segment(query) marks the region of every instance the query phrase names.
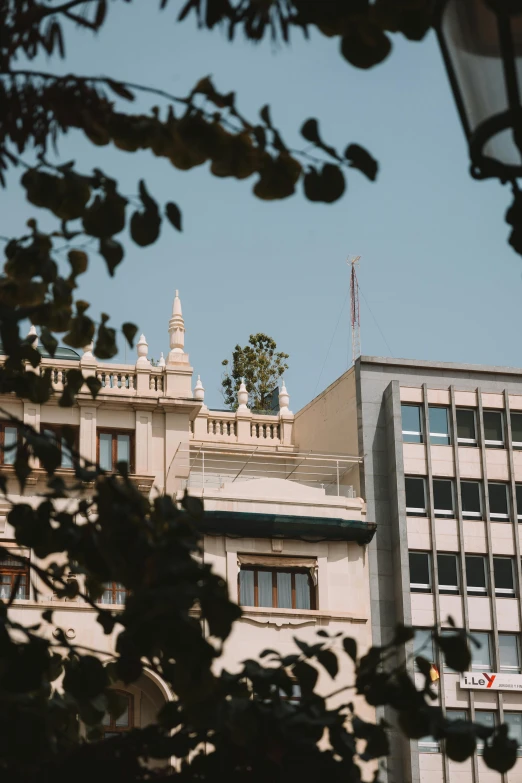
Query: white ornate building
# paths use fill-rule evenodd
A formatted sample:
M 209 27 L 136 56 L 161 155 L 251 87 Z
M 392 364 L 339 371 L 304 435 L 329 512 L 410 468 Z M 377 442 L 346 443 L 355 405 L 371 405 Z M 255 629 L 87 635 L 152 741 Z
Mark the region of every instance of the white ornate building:
M 355 492 L 361 458 L 355 453 L 315 453 L 309 445 L 318 433 L 308 430 L 306 452 L 298 439 L 285 385 L 279 392 L 279 412 L 268 415 L 255 414 L 247 407 L 248 392 L 242 385 L 237 411 L 212 411 L 205 405 L 203 385 L 198 375 L 196 383 L 185 347 L 185 325 L 177 291 L 169 324 L 170 350 L 154 367 L 148 359 L 148 345 L 143 334 L 137 345 L 137 362 L 132 365 L 99 363 L 88 346 L 81 357 L 68 349 L 60 349 L 54 358 L 43 356 L 43 367 L 51 366 L 53 387 L 60 392 L 67 369 L 76 367 L 99 378 L 103 387 L 95 400 L 82 390 L 74 408 L 58 407 L 57 398 L 42 406 L 5 396 L 0 403 L 5 410 L 41 431 L 50 431 L 62 445 L 62 475 L 66 481 L 71 465 L 60 431 L 64 425 L 74 428 L 80 453 L 110 471 L 120 459 L 128 462 L 132 479 L 146 496 L 164 492 L 181 497 L 185 490 L 204 499 L 204 557 L 228 582 L 231 597 L 243 606 L 243 614 L 226 645 L 222 664 L 232 670 L 235 663 L 270 647 L 285 652 L 293 648 L 292 636 L 312 640 L 320 628 L 353 636 L 364 651 L 371 643 L 367 546 L 375 530 L 367 520 L 365 503 Z M 72 641 L 111 654 L 115 638 L 105 636 L 96 620 L 96 611 L 80 600 L 59 600 L 44 584 L 38 584 L 38 601 L 26 575 L 20 585 L 15 605 L 21 622 L 34 623 L 42 608 L 54 608 L 54 620 Z M 107 726 L 107 732 L 126 731 L 130 726 L 147 726 L 165 700 L 170 698 L 167 686 L 149 672 L 134 686 L 128 687 L 129 711 L 117 724 Z M 19 569 L 15 561 L 0 564 L 0 594 L 9 595 Z M 45 472 L 36 465 L 29 479 L 25 499 L 33 503 L 45 485 Z M 0 454 L 12 499 L 20 500 L 12 466 L 13 451 Z M 3 544 L 20 553 L 6 518 L 7 502 L 0 509 L 0 538 Z M 102 602 L 119 607 L 125 602 L 125 589 L 119 584 L 109 584 Z M 6 446 L 16 441 L 16 429 L 5 419 L 0 424 L 0 436 Z M 332 690 L 350 681 L 353 673 L 346 659 L 334 688 L 326 680 L 322 687 Z

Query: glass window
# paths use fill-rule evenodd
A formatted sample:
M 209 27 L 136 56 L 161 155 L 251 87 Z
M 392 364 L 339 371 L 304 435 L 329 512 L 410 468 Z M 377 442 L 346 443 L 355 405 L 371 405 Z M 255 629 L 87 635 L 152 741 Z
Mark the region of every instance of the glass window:
M 429 406 L 428 410 L 429 414 L 430 436 L 430 443 L 437 445 L 449 445 L 451 441 L 450 439 L 449 418 L 449 409 L 444 407 Z
M 485 445 L 488 447 L 504 447 L 504 442 L 503 415 L 502 411 L 489 411 L 485 410 L 483 413 L 484 431 Z
M 471 519 L 477 518 L 478 519 L 482 518 L 482 495 L 480 482 L 476 481 L 461 481 L 461 491 L 462 509 L 463 517 Z
M 508 727 L 508 736 L 517 741 L 518 745 L 517 755 L 522 755 L 522 713 L 518 712 L 504 711 L 504 722 Z
M 418 747 L 419 753 L 436 753 L 440 752 L 440 745 L 438 741 L 434 737 L 430 736 L 420 739 L 418 742 Z
M 471 636 L 479 643 L 479 647 L 476 646 L 472 640 L 470 643 L 470 648 L 472 660 L 471 666 L 474 671 L 491 671 L 491 634 L 487 632 L 479 632 L 471 631 Z
M 522 413 L 516 413 L 512 412 L 510 415 L 511 423 L 511 428 L 512 442 L 513 448 L 518 449 L 522 449 Z
M 0 561 L 0 599 L 8 601 L 16 587 L 15 599 L 29 599 L 29 568 L 24 563 L 9 555 Z
M 522 484 L 516 484 L 516 492 L 517 514 L 517 520 L 520 521 L 522 520 Z
M 403 441 L 411 443 L 423 443 L 422 432 L 422 425 L 421 406 L 417 405 L 411 405 L 403 404 L 401 406 L 402 420 L 402 427 Z
M 414 657 L 421 656 L 432 663 L 435 661 L 433 638 L 431 628 L 415 628 L 415 636 L 413 642 L 413 653 Z
M 122 733 L 131 730 L 134 726 L 134 707 L 132 694 L 122 691 L 115 691 L 119 696 L 126 701 L 126 706 L 122 714 L 115 718 L 111 716 L 107 713 L 104 718 L 102 724 L 104 728 L 104 737 L 117 736 Z
M 499 640 L 500 666 L 500 671 L 517 673 L 520 672 L 520 648 L 517 634 L 511 634 L 499 633 Z
M 281 569 L 251 566 L 241 566 L 239 573 L 239 603 L 243 606 L 265 607 L 269 608 L 310 609 L 315 609 L 315 590 L 310 576 L 309 569 Z
M 110 471 L 115 470 L 118 463 L 123 462 L 127 463 L 129 471 L 133 472 L 134 455 L 133 452 L 133 433 L 123 433 L 104 431 L 98 431 L 98 461 L 100 466 L 103 470 Z
M 476 414 L 475 409 L 457 408 L 456 412 L 457 430 L 457 439 L 459 445 L 470 446 L 477 446 L 476 423 Z
M 425 552 L 409 552 L 410 583 L 410 589 L 414 592 L 431 592 L 431 578 L 429 557 L 429 553 Z
M 468 715 L 467 710 L 447 708 L 446 711 L 446 715 L 447 719 L 453 722 L 458 721 L 468 721 Z
M 494 557 L 493 560 L 494 575 L 495 581 L 495 596 L 511 597 L 515 596 L 513 562 L 512 558 L 506 557 Z
M 124 605 L 128 594 L 127 590 L 123 584 L 118 582 L 110 582 L 105 585 L 105 589 L 99 603 L 106 604 Z
M 426 516 L 427 511 L 426 502 L 425 481 L 423 478 L 413 477 L 406 477 L 405 480 L 406 506 L 406 511 L 408 515 Z
M 112 460 L 112 435 L 108 433 L 99 433 L 99 464 L 102 469 L 108 471 L 112 471 L 113 467 Z
M 509 520 L 509 512 L 508 489 L 507 484 L 488 482 L 489 505 L 490 511 L 490 517 L 492 521 L 505 521 Z
M 453 481 L 446 479 L 433 479 L 433 490 L 434 512 L 436 517 L 454 517 L 454 502 Z
M 475 722 L 481 725 L 485 726 L 489 728 L 494 729 L 496 725 L 496 716 L 495 712 L 489 711 L 479 710 L 475 710 Z M 477 754 L 481 755 L 483 751 L 484 744 L 484 740 L 477 738 Z
M 459 586 L 458 569 L 457 554 L 437 554 L 437 561 L 439 588 L 439 592 L 443 594 L 454 594 L 459 593 Z
M 467 590 L 468 594 L 487 595 L 487 583 L 486 560 L 484 556 L 466 555 L 465 559 L 466 567 Z
M 2 464 L 7 465 L 14 465 L 16 458 L 16 450 L 18 439 L 18 431 L 16 427 L 5 424 L 1 426 L 0 435 L 3 441 L 2 446 L 2 451 L 0 455 Z

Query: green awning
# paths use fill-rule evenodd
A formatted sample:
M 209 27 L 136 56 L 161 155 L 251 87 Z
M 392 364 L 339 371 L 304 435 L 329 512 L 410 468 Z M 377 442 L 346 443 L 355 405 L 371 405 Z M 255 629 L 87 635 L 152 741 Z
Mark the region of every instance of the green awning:
M 376 530 L 376 525 L 363 522 L 359 520 L 302 516 L 288 516 L 273 514 L 215 511 L 206 510 L 198 525 L 202 533 L 213 535 L 224 535 L 236 537 L 271 538 L 288 538 L 314 541 L 321 540 L 331 540 L 354 541 L 362 545 L 371 542 Z

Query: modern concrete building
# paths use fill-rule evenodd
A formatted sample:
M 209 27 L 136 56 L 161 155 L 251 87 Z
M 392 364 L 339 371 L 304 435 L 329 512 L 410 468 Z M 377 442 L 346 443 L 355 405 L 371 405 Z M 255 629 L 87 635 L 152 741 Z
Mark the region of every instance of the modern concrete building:
M 452 718 L 467 717 L 490 726 L 499 721 L 508 723 L 510 732 L 522 746 L 521 571 L 522 469 L 522 370 L 506 368 L 362 357 L 352 368 L 296 415 L 294 429 L 300 448 L 358 454 L 362 462 L 353 465 L 350 482 L 366 503 L 368 518 L 377 523 L 377 532 L 369 548 L 372 638 L 375 644 L 387 642 L 397 621 L 419 628 L 416 647 L 437 666 L 441 677 L 434 683 L 441 704 Z M 396 736 L 384 779 L 398 783 L 494 783 L 501 777 L 484 766 L 480 753 L 464 764 L 451 763 L 432 738 L 413 743 Z M 445 670 L 431 647 L 430 627 L 451 631 L 447 617 L 471 632 L 482 645 L 473 651 L 472 671 L 464 676 Z M 522 762 L 504 778 L 510 783 L 522 781 Z
M 362 651 L 371 645 L 369 585 L 367 546 L 374 533 L 373 520 L 366 515 L 366 504 L 356 493 L 360 457 L 345 450 L 323 452 L 303 451 L 298 441 L 285 385 L 279 392 L 279 412 L 265 416 L 249 410 L 247 389 L 241 387 L 238 411 L 212 411 L 205 406 L 202 381 L 192 382 L 193 371 L 185 348 L 185 325 L 177 292 L 169 324 L 170 352 L 154 366 L 148 359 L 148 345 L 143 335 L 138 342 L 136 365 L 99 364 L 88 346 L 81 356 L 68 349 L 61 349 L 54 358 L 43 358 L 43 367 L 51 367 L 54 390 L 62 391 L 67 369 L 79 366 L 85 375 L 96 375 L 103 386 L 95 401 L 85 388 L 74 408 L 61 408 L 54 399 L 42 406 L 8 397 L 0 399 L 2 409 L 56 438 L 62 449 L 62 466 L 59 472 L 67 483 L 72 478 L 71 463 L 61 431 L 65 424 L 74 430 L 80 454 L 111 471 L 118 460 L 128 461 L 132 479 L 147 497 L 164 492 L 181 497 L 185 490 L 203 498 L 207 512 L 202 528 L 205 560 L 228 581 L 231 597 L 241 603 L 244 612 L 227 644 L 221 663 L 231 670 L 241 660 L 258 655 L 265 647 L 294 652 L 293 635 L 315 642 L 317 629 L 353 635 Z M 66 602 L 38 581 L 36 594 L 25 571 L 14 604 L 21 623 L 34 623 L 43 608 L 54 608 L 54 620 L 72 641 L 103 652 L 108 659 L 114 651 L 115 635 L 106 637 L 96 620 L 96 611 L 79 599 Z M 149 671 L 134 686 L 119 688 L 128 696 L 129 712 L 115 724 L 106 726 L 110 733 L 148 724 L 170 694 L 167 685 Z M 15 501 L 21 500 L 12 465 L 18 432 L 8 419 L 0 422 L 0 439 L 6 450 L 0 453 L 0 471 L 7 477 L 10 496 Z M 0 597 L 8 597 L 21 569 L 15 560 L 0 563 Z M 45 485 L 45 472 L 35 463 L 23 501 L 37 505 Z M 0 539 L 3 545 L 31 557 L 31 553 L 19 549 L 6 517 L 10 506 L 5 500 L 0 501 Z M 102 602 L 116 609 L 126 601 L 125 585 L 108 583 Z M 333 689 L 326 673 L 320 686 L 331 691 L 353 680 L 353 667 L 347 656 L 343 656 L 343 667 Z M 372 711 L 366 707 L 361 716 L 372 719 Z

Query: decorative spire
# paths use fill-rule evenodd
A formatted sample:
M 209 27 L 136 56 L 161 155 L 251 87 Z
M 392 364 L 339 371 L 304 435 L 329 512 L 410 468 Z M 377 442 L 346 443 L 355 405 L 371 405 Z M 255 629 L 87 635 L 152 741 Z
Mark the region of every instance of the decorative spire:
M 136 364 L 136 368 L 148 368 L 151 366 L 150 362 L 147 357 L 148 353 L 148 344 L 144 335 L 145 334 L 141 334 L 140 338 L 137 344 L 137 350 L 138 358 Z
M 279 392 L 279 405 L 280 413 L 291 413 L 288 407 L 290 398 L 285 385 L 284 379 L 282 379 L 282 384 L 281 388 Z
M 204 402 L 204 398 L 205 390 L 203 385 L 201 381 L 200 375 L 198 375 L 197 382 L 194 389 L 193 395 L 195 399 L 199 401 Z
M 240 386 L 237 394 L 238 404 L 239 402 L 238 409 L 239 410 L 243 411 L 248 410 L 248 391 L 245 384 L 244 378 L 242 378 Z
M 185 328 L 182 313 L 181 303 L 178 290 L 176 290 L 173 306 L 172 316 L 169 322 L 170 351 L 168 359 L 168 363 L 175 363 L 183 361 L 181 357 L 184 353 L 184 348 Z
M 35 338 L 31 340 L 31 344 L 33 348 L 37 349 L 39 344 L 39 341 L 36 329 L 33 323 L 31 326 L 27 335 L 27 338 Z
M 157 367 L 164 368 L 166 364 L 163 352 L 161 352 Z

